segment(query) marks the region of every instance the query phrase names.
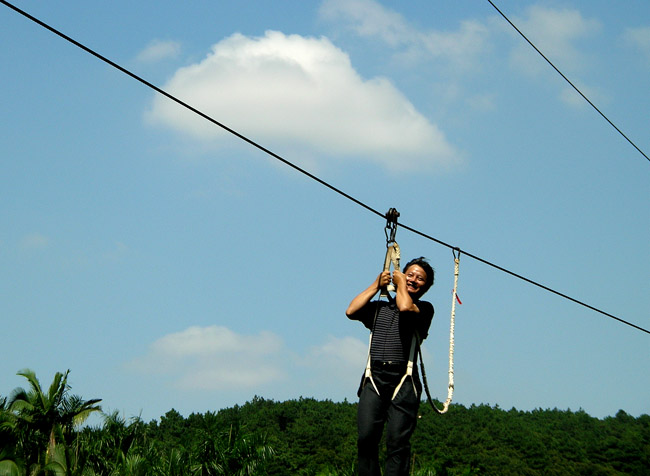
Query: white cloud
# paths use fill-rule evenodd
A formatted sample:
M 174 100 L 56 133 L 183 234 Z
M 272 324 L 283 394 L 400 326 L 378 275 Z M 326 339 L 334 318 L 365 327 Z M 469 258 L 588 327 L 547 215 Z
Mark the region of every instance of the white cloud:
M 46 236 L 39 233 L 32 233 L 23 237 L 21 241 L 21 248 L 25 249 L 30 250 L 42 249 L 48 247 L 50 243 L 50 239 Z
M 447 57 L 451 62 L 467 67 L 476 62 L 480 54 L 484 52 L 488 46 L 488 40 L 489 32 L 487 27 L 478 21 L 470 20 L 462 22 L 458 31 L 446 32 L 431 32 L 421 35 L 421 41 L 432 55 L 436 57 Z
M 300 359 L 300 365 L 306 370 L 304 382 L 296 385 L 297 388 L 309 389 L 312 394 L 316 395 L 320 393 L 334 395 L 340 398 L 354 395 L 356 391 L 366 363 L 368 347 L 368 342 L 363 342 L 353 337 L 341 337 L 327 336 L 322 344 L 311 347 L 306 355 Z
M 255 366 L 250 365 L 246 367 L 240 366 L 220 365 L 204 366 L 194 369 L 185 373 L 179 377 L 175 384 L 176 387 L 186 390 L 231 390 L 235 387 L 238 391 L 246 388 L 251 389 L 265 385 L 271 382 L 282 382 L 286 381 L 287 377 L 286 373 L 275 365 L 262 362 L 258 362 Z
M 179 332 L 166 335 L 151 344 L 144 355 L 128 363 L 127 368 L 143 377 L 154 377 L 159 381 L 167 381 L 170 386 L 188 392 L 200 391 L 215 392 L 261 392 L 282 394 L 283 389 L 290 388 L 301 393 L 317 393 L 325 390 L 343 395 L 354 394 L 359 377 L 365 364 L 367 345 L 352 337 L 327 337 L 321 345 L 313 346 L 303 355 L 292 354 L 277 335 L 266 331 L 253 335 L 239 334 L 225 327 L 217 326 L 200 327 L 194 326 Z
M 113 248 L 109 250 L 103 254 L 103 258 L 111 262 L 115 262 L 120 260 L 126 256 L 129 252 L 129 247 L 124 243 L 119 241 L 115 242 Z
M 321 6 L 320 14 L 324 19 L 334 22 L 343 22 L 355 31 L 357 35 L 364 37 L 376 37 L 393 47 L 414 42 L 417 35 L 400 14 L 390 10 L 373 0 L 325 0 Z
M 200 63 L 179 69 L 164 87 L 166 91 L 251 139 L 279 153 L 290 149 L 295 155 L 286 158 L 294 162 L 301 162 L 303 156 L 322 161 L 334 159 L 374 161 L 392 170 L 413 170 L 452 164 L 458 160 L 458 155 L 437 126 L 429 122 L 389 80 L 380 77 L 364 80 L 352 67 L 349 57 L 326 38 L 309 38 L 270 31 L 263 37 L 253 39 L 237 33 L 214 45 L 210 54 Z M 151 123 L 164 125 L 216 146 L 225 145 L 233 137 L 216 126 L 165 98 L 156 96 L 147 117 Z
M 650 26 L 643 26 L 645 27 L 630 28 L 626 29 L 623 35 L 624 40 L 640 52 L 644 56 L 646 61 L 650 62 Z
M 134 371 L 147 375 L 163 375 L 171 379 L 174 386 L 188 390 L 212 390 L 227 389 L 232 386 L 250 388 L 269 382 L 286 378 L 285 371 L 277 362 L 284 350 L 281 338 L 269 332 L 261 332 L 256 335 L 242 335 L 220 326 L 191 327 L 180 332 L 167 335 L 152 343 L 145 355 L 128 364 Z
M 171 41 L 153 40 L 137 55 L 136 60 L 140 62 L 149 63 L 157 62 L 163 60 L 176 58 L 180 54 L 181 48 L 179 42 Z
M 321 7 L 321 17 L 336 24 L 346 26 L 360 36 L 377 39 L 394 48 L 402 50 L 397 54 L 402 58 L 407 58 L 411 60 L 420 60 L 430 58 L 440 58 L 446 60 L 455 66 L 460 66 L 464 69 L 474 67 L 480 54 L 488 47 L 489 28 L 479 22 L 471 20 L 463 21 L 457 31 L 420 31 L 404 19 L 402 15 L 387 8 L 373 0 L 326 0 Z
M 586 64 L 586 58 L 575 45 L 576 41 L 587 37 L 600 30 L 600 23 L 594 19 L 585 19 L 578 10 L 570 9 L 555 9 L 538 6 L 533 6 L 528 9 L 528 17 L 524 19 L 513 19 L 513 21 L 532 43 L 552 62 L 562 71 L 570 70 L 575 71 L 580 69 Z M 512 34 L 517 36 L 519 44 L 512 52 L 511 60 L 517 68 L 530 74 L 536 74 L 549 67 L 537 52 L 517 34 L 512 29 Z
M 494 94 L 475 94 L 467 97 L 465 102 L 473 109 L 479 111 L 485 112 L 488 111 L 494 111 L 496 108 L 496 98 Z
M 314 364 L 323 365 L 333 369 L 339 369 L 347 367 L 358 367 L 365 362 L 367 351 L 367 345 L 355 338 L 351 337 L 336 338 L 330 335 L 322 345 L 311 347 L 309 361 Z
M 590 107 L 586 100 L 573 88 L 568 85 L 563 88 L 560 94 L 560 99 L 568 105 L 578 108 L 586 108 Z M 593 103 L 601 105 L 609 103 L 609 98 L 598 89 L 581 84 L 577 84 L 574 82 L 577 88 Z
M 191 327 L 182 332 L 168 335 L 155 342 L 152 346 L 153 351 L 163 354 L 181 357 L 189 357 L 203 355 L 227 355 L 233 352 L 239 352 L 244 349 L 249 353 L 258 355 L 271 353 L 277 351 L 282 345 L 278 337 L 268 332 L 263 332 L 256 336 L 241 336 L 224 327 L 213 326 L 205 328 Z
M 437 69 L 440 77 L 452 72 L 445 89 L 448 93 L 443 98 L 454 100 L 467 96 L 466 104 L 477 110 L 493 110 L 496 103 L 494 94 L 463 90 L 462 84 L 469 71 L 489 71 L 493 35 L 498 32 L 510 34 L 516 45 L 510 53 L 510 60 L 515 70 L 537 77 L 542 72 L 553 72 L 550 67 L 537 52 L 514 31 L 501 17 L 493 16 L 485 20 L 465 20 L 453 31 L 420 30 L 411 24 L 401 15 L 383 6 L 375 0 L 325 0 L 321 8 L 321 17 L 349 29 L 359 36 L 379 41 L 393 49 L 397 57 L 419 64 L 429 59 L 438 59 L 446 62 Z M 579 41 L 584 40 L 600 30 L 601 25 L 598 20 L 585 18 L 577 9 L 555 9 L 535 5 L 528 8 L 524 18 L 513 18 L 514 23 L 540 50 L 543 54 L 565 73 L 574 74 L 588 66 L 589 58 L 579 47 Z M 643 28 L 625 33 L 627 40 L 643 50 L 646 44 L 650 44 L 650 33 Z M 559 99 L 572 106 L 579 106 L 583 100 L 574 91 L 565 89 L 559 93 Z

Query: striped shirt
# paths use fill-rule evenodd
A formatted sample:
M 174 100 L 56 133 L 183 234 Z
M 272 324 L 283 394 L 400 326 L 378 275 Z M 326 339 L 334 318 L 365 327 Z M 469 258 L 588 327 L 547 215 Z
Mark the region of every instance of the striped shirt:
M 370 352 L 372 360 L 400 362 L 408 361 L 412 337 L 416 328 L 423 341 L 427 336 L 434 312 L 433 306 L 427 301 L 416 301 L 420 313 L 408 312 L 400 313 L 394 302 L 378 301 L 372 301 L 349 318 L 360 321 L 372 332 L 372 339 Z
M 408 360 L 408 355 L 405 355 L 402 343 L 400 339 L 399 322 L 400 314 L 396 306 L 381 306 L 378 311 L 372 336 L 371 353 L 371 360 L 377 360 L 385 362 L 404 362 Z

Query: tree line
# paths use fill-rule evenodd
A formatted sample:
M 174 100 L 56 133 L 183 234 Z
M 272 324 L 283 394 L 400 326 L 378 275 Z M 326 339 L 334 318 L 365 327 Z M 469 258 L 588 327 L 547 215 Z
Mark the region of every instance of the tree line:
M 5 397 L 0 396 L 0 476 L 268 476 L 351 476 L 356 474 L 356 403 L 323 401 L 307 398 L 278 402 L 258 397 L 240 406 L 184 416 L 172 409 L 159 419 L 146 422 L 138 417 L 125 418 L 117 412 L 102 413 L 99 399 L 85 400 L 71 393 L 67 382 L 68 372 L 56 374 L 48 389 L 42 388 L 33 371 L 24 370 L 18 373 L 27 380 L 28 389 L 18 388 Z M 530 475 L 650 475 L 650 416 L 642 415 L 636 418 L 621 410 L 613 417 L 597 419 L 580 410 L 536 410 L 527 412 L 484 405 L 452 405 L 446 415 L 439 415 L 423 402 L 417 429 L 412 439 L 412 476 L 473 475 L 525 476 Z M 83 424 L 92 413 L 102 414 L 102 424 L 95 427 Z

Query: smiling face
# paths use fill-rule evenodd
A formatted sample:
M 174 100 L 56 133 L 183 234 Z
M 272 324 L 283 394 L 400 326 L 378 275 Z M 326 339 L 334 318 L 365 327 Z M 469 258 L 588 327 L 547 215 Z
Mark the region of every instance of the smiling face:
M 427 280 L 427 274 L 422 267 L 416 264 L 413 264 L 406 269 L 404 274 L 405 274 L 407 289 L 409 294 L 416 298 L 422 295 L 427 290 L 426 286 Z

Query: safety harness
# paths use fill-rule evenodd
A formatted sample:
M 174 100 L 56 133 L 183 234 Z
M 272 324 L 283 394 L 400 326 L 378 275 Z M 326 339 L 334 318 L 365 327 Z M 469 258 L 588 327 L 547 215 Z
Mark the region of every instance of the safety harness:
M 391 399 L 395 398 L 408 377 L 411 381 L 416 397 L 418 393 L 413 377 L 413 368 L 417 351 L 419 356 L 424 388 L 430 405 L 440 414 L 446 413 L 452 400 L 454 388 L 454 369 L 453 362 L 455 342 L 455 308 L 456 302 L 461 303 L 457 293 L 460 257 L 460 248 L 453 249 L 455 267 L 454 272 L 454 286 L 452 294 L 452 300 L 450 326 L 449 367 L 449 379 L 447 397 L 442 409 L 437 408 L 432 399 L 428 388 L 421 350 L 421 340 L 419 334 L 416 330 L 412 338 L 406 371 L 396 388 Z M 384 271 L 389 271 L 392 264 L 394 270 L 400 270 L 400 249 L 395 239 L 397 225 L 398 211 L 392 208 L 386 213 L 387 223 L 385 229 L 387 249 L 384 265 Z M 371 351 L 373 332 L 379 307 L 377 305 L 373 326 L 370 333 L 367 362 L 362 386 L 369 380 L 378 395 L 379 391 L 372 377 L 371 364 Z M 380 291 L 380 297 L 386 297 L 390 299 L 389 291 L 395 291 L 395 287 L 391 284 Z
M 395 240 L 396 231 L 399 214 L 395 208 L 390 208 L 386 215 L 387 221 L 385 229 L 387 251 L 386 252 L 383 271 L 389 271 L 392 263 L 394 269 L 399 270 L 400 264 L 400 250 L 399 246 Z M 377 306 L 369 339 L 367 362 L 363 381 L 361 386 L 363 387 L 368 379 L 378 395 L 380 393 L 372 377 L 371 366 L 371 350 L 374 327 L 379 309 L 379 306 Z M 380 297 L 390 297 L 388 292 L 396 291 L 392 283 L 380 290 Z

